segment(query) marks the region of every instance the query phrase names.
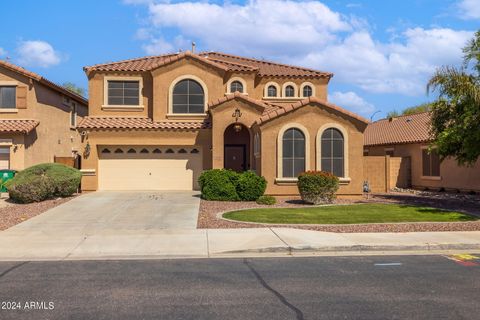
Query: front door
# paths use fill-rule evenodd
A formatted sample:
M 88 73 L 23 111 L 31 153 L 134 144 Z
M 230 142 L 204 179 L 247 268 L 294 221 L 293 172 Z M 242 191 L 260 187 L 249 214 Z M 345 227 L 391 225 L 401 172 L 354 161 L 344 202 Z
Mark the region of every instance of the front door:
M 233 170 L 237 172 L 241 172 L 246 170 L 246 145 L 225 145 L 224 154 L 224 168 Z

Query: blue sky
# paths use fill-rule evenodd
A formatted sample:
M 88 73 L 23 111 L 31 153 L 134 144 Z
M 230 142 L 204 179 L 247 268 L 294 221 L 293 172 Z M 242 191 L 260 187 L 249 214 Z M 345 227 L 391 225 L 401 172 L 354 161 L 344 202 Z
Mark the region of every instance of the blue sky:
M 81 67 L 98 63 L 188 49 L 194 40 L 199 50 L 215 50 L 304 66 L 335 73 L 329 87 L 329 99 L 353 111 L 368 117 L 376 110 L 382 111 L 375 118 L 384 116 L 389 110 L 402 108 L 431 100 L 425 93 L 425 83 L 436 67 L 447 64 L 461 64 L 461 48 L 480 26 L 480 0 L 383 0 L 358 1 L 354 0 L 298 1 L 265 0 L 257 1 L 171 1 L 139 0 L 26 1 L 3 1 L 0 5 L 0 30 L 7 30 L 0 38 L 0 57 L 23 66 L 59 83 L 71 81 L 87 89 L 87 79 Z

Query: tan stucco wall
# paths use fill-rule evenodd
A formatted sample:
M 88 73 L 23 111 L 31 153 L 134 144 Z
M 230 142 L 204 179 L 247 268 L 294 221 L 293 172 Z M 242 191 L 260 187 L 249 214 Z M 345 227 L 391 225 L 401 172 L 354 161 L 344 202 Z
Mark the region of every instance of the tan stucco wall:
M 406 144 L 402 145 L 397 145 L 365 147 L 369 151 L 369 155 L 385 155 L 385 148 L 394 148 L 394 157 L 411 157 L 411 178 L 412 186 L 418 188 L 425 188 L 425 187 L 437 189 L 441 188 L 450 189 L 458 189 L 462 191 L 480 191 L 480 160 L 472 167 L 459 167 L 454 159 L 448 158 L 443 161 L 440 166 L 440 180 L 434 180 L 430 178 L 422 178 L 422 148 L 428 144 Z
M 136 131 L 91 131 L 83 142 L 83 149 L 88 142 L 91 149 L 89 156 L 82 159 L 82 170 L 88 170 L 92 172 L 82 177 L 82 190 L 97 190 L 98 184 L 98 154 L 100 146 L 107 146 L 117 145 L 124 146 L 128 145 L 137 146 L 196 146 L 202 149 L 203 161 L 203 170 L 210 169 L 212 166 L 211 161 L 212 157 L 211 150 L 211 131 L 205 129 L 193 131 L 177 131 L 173 130 L 155 131 L 140 130 Z
M 263 112 L 262 108 L 235 98 L 210 110 L 212 125 L 212 129 L 189 132 L 181 131 L 124 131 L 120 130 L 104 131 L 90 130 L 87 140 L 91 147 L 91 155 L 82 161 L 82 169 L 91 171 L 82 178 L 82 190 L 96 190 L 98 183 L 98 145 L 196 145 L 202 147 L 204 163 L 204 169 L 224 167 L 224 130 L 236 120 L 231 116 L 236 107 L 241 110 L 242 116 L 238 121 L 249 130 L 251 150 L 248 154 L 250 167 L 267 179 L 268 185 L 266 193 L 278 195 L 299 194 L 295 183 L 277 183 L 277 136 L 282 127 L 289 123 L 298 123 L 307 128 L 310 136 L 309 145 L 310 153 L 308 170 L 320 170 L 317 166 L 317 136 L 319 129 L 328 123 L 337 124 L 344 128 L 348 136 L 348 177 L 351 181 L 342 183 L 339 191 L 339 195 L 357 195 L 362 193 L 363 165 L 363 132 L 366 125 L 343 114 L 335 111 L 329 111 L 318 105 L 304 107 L 260 126 L 255 125 Z M 90 75 L 89 83 L 90 97 L 90 115 L 115 116 L 150 116 L 155 121 L 202 121 L 202 117 L 192 117 L 168 116 L 171 84 L 179 78 L 190 75 L 201 80 L 201 84 L 205 86 L 207 102 L 212 102 L 224 97 L 228 90 L 227 86 L 231 77 L 241 77 L 246 84 L 248 96 L 260 100 L 264 98 L 265 84 L 272 81 L 278 83 L 280 90 L 285 82 L 295 82 L 299 91 L 303 82 L 310 82 L 315 87 L 315 96 L 327 100 L 327 79 L 256 78 L 250 74 L 224 72 L 190 58 L 187 58 L 159 68 L 151 72 L 151 80 L 147 74 L 135 74 L 117 73 L 118 77 L 142 75 L 143 79 L 145 109 L 137 111 L 102 110 L 104 99 L 104 75 L 111 76 L 115 73 L 94 73 Z M 256 131 L 261 135 L 261 154 L 256 158 L 253 154 L 253 139 Z M 294 99 L 274 99 L 274 103 L 290 103 L 302 99 L 298 97 Z M 147 87 L 151 81 L 151 91 Z
M 173 82 L 180 77 L 191 75 L 201 80 L 206 88 L 207 103 L 223 98 L 228 91 L 229 80 L 233 78 L 242 78 L 246 85 L 246 92 L 249 97 L 260 100 L 264 99 L 264 90 L 266 84 L 273 81 L 279 85 L 280 91 L 284 83 L 291 82 L 296 83 L 299 92 L 302 83 L 311 83 L 314 88 L 316 97 L 326 100 L 328 79 L 317 79 L 277 78 L 257 77 L 252 73 L 225 72 L 191 58 L 186 58 L 158 68 L 150 72 L 94 72 L 89 75 L 89 102 L 90 108 L 89 115 L 94 116 L 102 115 L 109 116 L 150 116 L 156 121 L 166 121 L 170 102 L 169 91 Z M 104 104 L 104 77 L 141 77 L 143 82 L 143 109 L 121 108 L 112 109 L 102 108 Z M 299 96 L 294 98 L 267 99 L 270 101 L 281 104 L 289 104 L 301 100 L 300 91 Z M 174 116 L 169 119 L 174 120 L 180 118 Z
M 266 193 L 275 195 L 292 194 L 297 194 L 298 190 L 295 183 L 276 183 L 278 166 L 277 157 L 277 141 L 279 132 L 282 127 L 291 123 L 298 123 L 304 126 L 308 131 L 310 138 L 309 142 L 310 156 L 309 160 L 310 166 L 305 170 L 322 170 L 316 165 L 319 154 L 317 147 L 317 135 L 321 127 L 328 123 L 333 123 L 340 124 L 346 131 L 348 135 L 348 178 L 352 181 L 341 184 L 338 194 L 343 195 L 354 195 L 362 193 L 363 166 L 363 146 L 363 135 L 364 125 L 355 124 L 345 117 L 339 114 L 329 112 L 318 106 L 306 106 L 278 118 L 260 127 L 262 144 L 261 155 L 261 160 L 262 174 L 267 179 L 268 185 Z
M 19 86 L 28 86 L 27 99 L 27 109 L 17 109 L 17 113 L 4 113 L 0 111 L 0 119 L 34 119 L 40 121 L 40 123 L 35 130 L 24 136 L 20 137 L 16 134 L 2 134 L 2 139 L 13 139 L 17 145 L 16 152 L 12 147 L 10 156 L 11 160 L 10 165 L 12 169 L 21 170 L 25 168 L 39 163 L 50 162 L 54 162 L 54 156 L 67 157 L 72 155 L 72 150 L 80 150 L 80 137 L 78 133 L 75 129 L 70 127 L 70 107 L 63 105 L 63 95 L 35 81 L 30 82 L 29 78 L 24 76 L 0 67 L 0 81 L 17 81 Z M 87 113 L 87 106 L 77 103 L 77 124 Z

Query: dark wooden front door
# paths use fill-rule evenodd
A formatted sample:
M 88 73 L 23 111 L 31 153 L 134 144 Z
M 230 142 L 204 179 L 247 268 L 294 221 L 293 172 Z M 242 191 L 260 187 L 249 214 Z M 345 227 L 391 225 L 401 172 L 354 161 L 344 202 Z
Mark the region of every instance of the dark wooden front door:
M 246 145 L 225 145 L 224 152 L 224 167 L 227 169 L 231 169 L 237 172 L 241 172 L 246 170 Z

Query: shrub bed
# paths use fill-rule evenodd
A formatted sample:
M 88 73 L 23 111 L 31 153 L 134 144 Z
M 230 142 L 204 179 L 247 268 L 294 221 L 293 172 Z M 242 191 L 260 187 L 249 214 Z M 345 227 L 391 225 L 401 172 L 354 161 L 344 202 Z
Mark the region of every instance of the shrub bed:
M 272 196 L 266 195 L 262 195 L 264 196 L 260 196 L 256 201 L 257 204 L 266 205 L 272 205 L 276 204 L 276 198 Z
M 78 190 L 81 179 L 81 174 L 79 170 L 57 163 L 47 163 L 33 166 L 17 173 L 12 180 L 7 181 L 6 185 L 11 199 L 17 202 L 24 203 L 38 202 L 57 197 L 64 197 L 72 195 Z
M 214 201 L 255 201 L 265 192 L 267 181 L 262 177 L 257 175 L 252 171 L 247 171 L 242 173 L 238 173 L 234 171 L 225 169 L 214 169 L 204 171 L 200 176 L 198 181 L 201 189 L 203 199 Z
M 309 171 L 303 173 L 299 175 L 297 184 L 302 200 L 308 203 L 314 204 L 318 204 L 331 203 L 336 198 L 335 194 L 338 190 L 339 186 L 339 179 L 331 173 L 322 171 Z

